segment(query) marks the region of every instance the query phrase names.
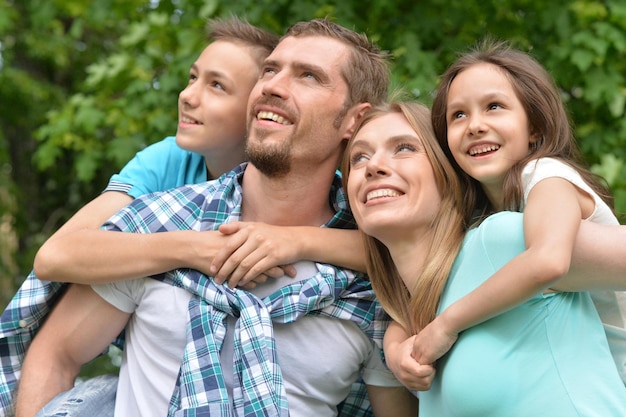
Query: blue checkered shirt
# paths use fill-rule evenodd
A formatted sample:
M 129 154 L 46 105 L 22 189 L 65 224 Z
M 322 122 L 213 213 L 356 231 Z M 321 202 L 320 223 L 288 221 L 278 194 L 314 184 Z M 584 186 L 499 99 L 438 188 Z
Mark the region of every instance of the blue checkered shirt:
M 271 321 L 290 322 L 305 314 L 320 314 L 354 321 L 366 334 L 379 343 L 388 320 L 375 300 L 369 283 L 363 276 L 320 264 L 316 277 L 285 287 L 262 301 L 247 292 L 216 285 L 212 280 L 192 270 L 176 270 L 156 278 L 187 288 L 196 295 L 190 303 L 190 324 L 187 348 L 177 387 L 171 402 L 174 415 L 201 416 L 210 411 L 225 415 L 288 415 L 287 408 L 272 333 Z M 138 199 L 111 219 L 104 227 L 128 232 L 145 233 L 175 230 L 215 230 L 220 224 L 240 219 L 241 195 L 240 179 L 245 168 L 244 164 L 218 180 L 207 183 L 179 188 L 168 192 L 152 194 Z M 38 281 L 32 272 L 0 318 L 0 355 L 2 362 L 0 393 L 1 416 L 10 415 L 11 404 L 25 350 L 51 307 L 64 288 L 63 284 Z M 235 365 L 234 414 L 230 410 L 220 368 L 203 366 L 199 363 L 219 364 L 219 350 L 223 336 L 224 320 L 227 314 L 238 316 L 235 346 Z M 327 227 L 354 228 L 354 221 L 347 207 L 346 199 L 337 176 L 332 188 L 330 201 L 337 212 Z M 371 412 L 362 381 L 355 383 L 349 396 L 340 406 L 340 416 L 370 416 Z

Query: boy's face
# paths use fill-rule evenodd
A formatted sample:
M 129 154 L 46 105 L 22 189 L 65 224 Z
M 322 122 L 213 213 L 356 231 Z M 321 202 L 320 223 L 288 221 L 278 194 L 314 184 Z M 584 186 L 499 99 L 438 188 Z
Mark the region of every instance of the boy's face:
M 179 118 L 177 133 L 177 142 L 182 148 L 202 154 L 210 165 L 212 160 L 232 159 L 231 168 L 243 161 L 243 153 L 246 130 L 246 106 L 249 94 L 258 79 L 259 64 L 253 59 L 251 47 L 222 40 L 218 40 L 207 46 L 190 68 L 188 86 L 180 93 L 178 102 Z

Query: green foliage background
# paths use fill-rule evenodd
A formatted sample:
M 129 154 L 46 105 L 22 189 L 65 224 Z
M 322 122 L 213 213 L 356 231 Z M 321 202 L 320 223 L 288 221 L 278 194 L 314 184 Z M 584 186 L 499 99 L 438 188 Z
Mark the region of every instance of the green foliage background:
M 31 268 L 33 257 L 40 244 L 82 205 L 97 195 L 114 173 L 140 149 L 175 132 L 177 94 L 186 84 L 188 68 L 205 45 L 205 20 L 213 16 L 235 14 L 246 17 L 249 21 L 281 34 L 294 21 L 326 16 L 366 34 L 394 56 L 393 85 L 405 87 L 418 99 L 428 104 L 439 76 L 456 55 L 487 35 L 509 40 L 516 46 L 531 53 L 551 71 L 558 83 L 574 121 L 580 145 L 589 163 L 610 182 L 619 212 L 626 212 L 626 117 L 626 4 L 621 0 L 590 1 L 542 0 L 375 0 L 245 0 L 229 1 L 207 0 L 0 0 L 0 296 L 4 305 Z

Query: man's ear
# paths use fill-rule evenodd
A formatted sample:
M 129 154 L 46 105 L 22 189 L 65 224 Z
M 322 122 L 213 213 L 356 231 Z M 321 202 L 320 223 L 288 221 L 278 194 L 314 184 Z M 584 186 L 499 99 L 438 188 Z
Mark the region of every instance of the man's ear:
M 346 115 L 344 121 L 347 127 L 343 139 L 349 140 L 351 136 L 355 129 L 358 123 L 368 109 L 373 106 L 369 103 L 359 103 L 351 108 Z

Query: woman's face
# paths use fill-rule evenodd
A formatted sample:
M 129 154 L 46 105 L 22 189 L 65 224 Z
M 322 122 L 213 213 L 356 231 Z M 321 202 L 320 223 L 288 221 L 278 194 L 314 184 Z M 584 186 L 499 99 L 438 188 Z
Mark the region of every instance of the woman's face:
M 436 184 L 432 166 L 422 144 L 421 139 L 401 113 L 389 113 L 371 120 L 361 127 L 348 149 L 350 170 L 347 185 L 350 204 L 360 229 L 386 244 L 403 238 L 414 239 L 416 234 L 422 235 L 423 228 L 430 229 L 431 221 L 437 214 L 441 199 Z

